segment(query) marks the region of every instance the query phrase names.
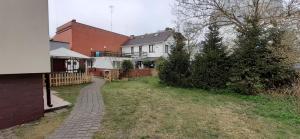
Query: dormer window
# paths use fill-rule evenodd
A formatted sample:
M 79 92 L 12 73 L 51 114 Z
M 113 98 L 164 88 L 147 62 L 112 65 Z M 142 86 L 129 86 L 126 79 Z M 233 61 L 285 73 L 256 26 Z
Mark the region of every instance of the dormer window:
M 154 53 L 154 45 L 149 45 L 149 53 Z

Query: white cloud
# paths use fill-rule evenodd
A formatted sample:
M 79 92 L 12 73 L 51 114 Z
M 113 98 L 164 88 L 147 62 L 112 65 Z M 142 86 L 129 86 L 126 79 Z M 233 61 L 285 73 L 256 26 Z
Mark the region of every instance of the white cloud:
M 154 32 L 164 29 L 166 27 L 173 27 L 174 23 L 173 22 L 175 18 L 172 14 L 171 10 L 171 6 L 175 0 L 49 0 L 49 7 L 50 29 L 50 34 L 52 37 L 55 33 L 57 27 L 73 19 L 75 19 L 79 22 L 97 27 L 108 30 L 110 30 L 110 10 L 109 6 L 114 4 L 113 21 L 113 31 L 119 33 L 127 35 L 131 35 L 132 34 L 137 35 Z

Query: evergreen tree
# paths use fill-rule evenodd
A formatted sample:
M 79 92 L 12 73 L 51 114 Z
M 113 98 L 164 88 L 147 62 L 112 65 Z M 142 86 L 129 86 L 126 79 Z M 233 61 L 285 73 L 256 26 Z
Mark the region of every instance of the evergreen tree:
M 248 94 L 255 94 L 266 89 L 282 87 L 286 85 L 291 84 L 294 80 L 296 75 L 294 71 L 291 66 L 285 65 L 283 62 L 285 58 L 274 54 L 274 52 L 269 48 L 279 47 L 278 45 L 281 38 L 282 37 L 276 36 L 280 34 L 273 33 L 260 27 L 257 18 L 254 17 L 246 19 L 247 24 L 248 24 L 247 28 L 238 35 L 237 44 L 238 47 L 232 55 L 233 66 L 231 69 L 231 80 L 232 86 L 239 91 Z M 270 45 L 267 43 L 271 41 L 277 42 Z
M 189 55 L 184 48 L 185 46 L 185 39 L 182 35 L 181 33 L 174 33 L 174 37 L 176 41 L 176 43 L 175 47 L 171 49 L 171 53 L 169 55 L 168 59 L 163 62 L 159 67 L 159 77 L 162 82 L 173 86 L 180 86 L 184 87 L 189 86 L 190 82 L 188 81 L 190 76 L 190 57 Z
M 258 20 L 252 19 L 246 19 L 247 24 L 248 24 L 247 28 L 243 31 L 239 32 L 239 34 L 236 42 L 238 47 L 231 56 L 233 64 L 233 68 L 231 70 L 232 76 L 231 74 L 232 87 L 236 89 L 241 92 L 248 94 L 254 94 L 259 90 L 263 88 L 263 84 L 261 83 L 260 76 L 260 70 L 264 70 L 265 64 L 267 64 L 265 60 L 266 56 L 271 52 L 266 49 L 267 41 L 263 37 L 263 29 L 258 25 Z
M 290 86 L 299 78 L 297 73 L 294 68 L 293 69 L 295 63 L 291 61 L 287 55 L 289 54 L 287 50 L 292 49 L 289 45 L 286 45 L 282 42 L 284 37 L 283 35 L 287 32 L 286 31 L 275 27 L 267 30 L 268 38 L 267 38 L 269 43 L 268 44 L 267 48 L 271 51 L 271 53 L 268 57 L 268 64 L 265 68 L 264 72 L 262 72 L 261 76 L 263 84 L 264 84 L 267 89 L 273 88 L 277 88 L 288 87 Z
M 193 85 L 196 87 L 207 89 L 216 88 L 221 88 L 225 87 L 228 80 L 228 75 L 229 65 L 227 55 L 225 51 L 226 51 L 226 49 L 222 43 L 222 39 L 219 35 L 218 26 L 215 24 L 213 24 L 209 26 L 209 33 L 206 34 L 206 38 L 204 42 L 203 43 L 203 52 L 197 55 L 196 56 L 192 66 L 192 77 Z

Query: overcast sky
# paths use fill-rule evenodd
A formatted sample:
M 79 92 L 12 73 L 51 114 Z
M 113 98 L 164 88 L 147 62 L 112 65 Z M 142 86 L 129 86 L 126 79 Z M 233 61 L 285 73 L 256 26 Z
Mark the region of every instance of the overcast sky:
M 110 10 L 109 6 L 114 4 L 113 17 L 113 31 L 119 33 L 126 35 L 141 35 L 147 33 L 156 32 L 156 31 L 165 29 L 167 27 L 174 27 L 175 16 L 172 13 L 172 6 L 175 0 L 49 0 L 49 8 L 50 30 L 50 36 L 52 37 L 55 33 L 57 27 L 73 19 L 75 19 L 79 22 L 93 26 L 108 30 L 110 30 Z

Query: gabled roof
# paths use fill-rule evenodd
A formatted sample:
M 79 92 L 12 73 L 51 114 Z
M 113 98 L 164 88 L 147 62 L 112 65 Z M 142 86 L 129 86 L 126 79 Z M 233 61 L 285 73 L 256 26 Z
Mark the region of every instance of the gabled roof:
M 50 56 L 54 58 L 73 58 L 86 59 L 90 59 L 90 57 L 84 55 L 68 49 L 64 48 L 60 48 L 50 51 Z
M 129 39 L 123 46 L 136 45 L 152 44 L 156 43 L 160 43 L 166 41 L 169 37 L 173 35 L 173 31 L 171 30 L 165 30 L 167 31 L 163 31 L 155 33 L 147 34 L 139 36 L 131 36 L 133 37 Z

